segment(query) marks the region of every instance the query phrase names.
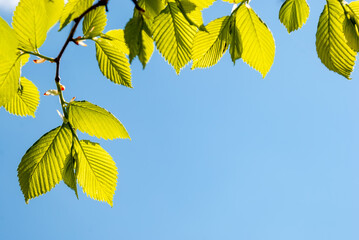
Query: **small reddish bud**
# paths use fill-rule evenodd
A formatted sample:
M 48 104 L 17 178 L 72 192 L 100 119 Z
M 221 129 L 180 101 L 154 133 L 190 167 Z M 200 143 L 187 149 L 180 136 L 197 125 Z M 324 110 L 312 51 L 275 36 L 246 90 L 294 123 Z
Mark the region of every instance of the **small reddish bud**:
M 58 90 L 57 90 L 52 89 L 47 91 L 43 94 L 46 96 L 50 96 L 48 95 L 54 96 L 59 95 Z
M 47 60 L 43 58 L 38 58 L 40 59 L 36 59 L 32 61 L 37 64 L 43 63 Z
M 73 97 L 70 101 L 71 102 L 73 102 L 76 98 L 77 97 Z
M 63 85 L 60 86 L 60 87 L 63 92 L 65 90 L 65 86 Z

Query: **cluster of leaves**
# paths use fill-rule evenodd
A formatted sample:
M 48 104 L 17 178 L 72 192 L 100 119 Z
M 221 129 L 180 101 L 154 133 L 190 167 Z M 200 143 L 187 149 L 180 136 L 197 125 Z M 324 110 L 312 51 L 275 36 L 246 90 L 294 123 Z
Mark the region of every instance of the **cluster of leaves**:
M 0 105 L 10 113 L 22 116 L 34 115 L 40 100 L 38 89 L 32 82 L 21 75 L 21 68 L 29 61 L 29 55 L 38 56 L 37 62 L 49 61 L 58 64 L 55 79 L 57 90 L 48 90 L 48 95 L 58 95 L 61 103 L 63 124 L 42 136 L 25 154 L 18 168 L 20 186 L 26 201 L 49 191 L 62 180 L 77 193 L 77 182 L 87 195 L 97 200 L 108 202 L 111 206 L 117 182 L 117 172 L 115 164 L 110 155 L 96 143 L 78 139 L 77 130 L 102 139 L 129 138 L 127 131 L 118 119 L 105 109 L 85 101 L 65 101 L 60 83 L 59 68 L 62 55 L 70 41 L 83 46 L 85 40 L 94 41 L 96 48 L 96 56 L 100 71 L 112 82 L 132 88 L 130 63 L 137 57 L 145 69 L 156 47 L 165 59 L 175 70 L 178 75 L 182 68 L 192 61 L 192 69 L 210 67 L 216 64 L 228 49 L 233 63 L 241 59 L 265 77 L 273 64 L 275 53 L 275 44 L 271 31 L 250 6 L 250 0 L 222 0 L 234 4 L 230 14 L 211 21 L 205 27 L 202 17 L 202 10 L 212 5 L 215 0 L 132 0 L 135 4 L 133 16 L 126 25 L 124 30 L 120 29 L 104 32 L 107 21 L 106 11 L 108 0 L 99 0 L 94 4 L 95 0 L 71 0 L 65 5 L 63 0 L 20 0 L 13 17 L 12 28 L 0 17 Z M 339 0 L 326 0 L 326 4 L 319 20 L 316 44 L 319 58 L 327 68 L 349 78 L 354 66 L 356 55 L 359 49 L 359 0 L 349 3 Z M 280 9 L 279 18 L 289 32 L 302 28 L 309 15 L 309 7 L 306 0 L 286 0 Z M 46 39 L 47 32 L 59 21 L 60 31 L 73 22 L 69 36 L 57 57 L 53 58 L 40 54 L 39 49 Z M 82 36 L 73 38 L 77 28 L 82 20 Z

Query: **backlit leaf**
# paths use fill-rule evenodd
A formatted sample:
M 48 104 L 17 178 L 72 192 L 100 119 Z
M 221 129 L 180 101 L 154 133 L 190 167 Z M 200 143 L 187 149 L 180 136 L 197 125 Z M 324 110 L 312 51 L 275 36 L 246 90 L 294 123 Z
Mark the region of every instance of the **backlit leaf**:
M 37 88 L 32 82 L 27 79 L 23 77 L 21 77 L 20 84 L 20 86 L 15 95 L 9 102 L 5 104 L 5 109 L 10 113 L 21 116 L 25 116 L 29 115 L 35 117 L 35 112 L 39 104 L 40 96 L 39 97 L 39 92 Z
M 126 130 L 120 121 L 108 111 L 100 107 L 89 102 L 83 101 L 74 101 L 69 104 L 69 121 L 74 128 L 87 133 L 92 136 L 95 136 L 99 138 L 109 139 L 122 138 L 130 138 Z
M 222 1 L 231 3 L 236 4 L 246 1 L 244 0 L 222 0 Z
M 220 60 L 224 53 L 227 49 L 230 41 L 229 36 L 230 36 L 229 29 L 231 19 L 228 15 L 214 20 L 206 26 L 207 32 L 202 31 L 198 31 L 195 37 L 193 46 L 193 50 L 192 54 L 193 62 L 192 69 L 199 68 L 206 68 L 214 65 Z
M 72 134 L 68 124 L 63 124 L 63 125 L 45 134 L 29 149 L 23 157 L 18 167 L 18 175 L 20 186 L 25 198 L 26 204 L 31 199 L 41 195 L 49 191 L 62 180 L 62 173 L 65 160 L 70 152 L 72 140 Z
M 242 60 L 261 73 L 264 78 L 272 66 L 274 60 L 275 52 L 275 45 L 274 40 L 272 34 L 263 21 L 259 18 L 251 7 L 247 3 L 243 3 L 239 8 L 236 13 L 237 27 L 241 36 L 242 43 L 243 49 L 242 56 Z
M 79 142 L 75 141 L 75 148 L 77 153 L 79 166 L 77 179 L 79 184 L 83 189 L 86 194 L 92 198 L 99 201 L 104 201 L 108 203 L 112 208 L 113 204 L 113 197 L 116 189 L 118 172 L 115 163 L 110 155 L 97 143 L 83 140 Z
M 76 161 L 77 154 L 74 148 L 71 149 L 71 154 L 68 154 L 67 158 L 66 158 L 62 174 L 64 183 L 75 192 L 77 198 L 78 198 L 77 183 L 77 178 L 78 168 L 77 159 Z
M 144 68 L 151 57 L 154 50 L 154 46 L 152 36 L 150 22 L 144 19 L 143 15 L 135 11 L 133 16 L 131 20 L 126 24 L 125 31 L 125 39 L 130 51 L 129 53 L 130 63 L 137 55 Z
M 114 40 L 112 41 L 104 38 L 100 38 L 96 40 L 96 55 L 99 67 L 104 76 L 105 76 L 116 84 L 120 84 L 132 88 L 131 79 L 131 72 L 130 65 L 126 56 L 124 50 L 129 49 L 123 47 L 120 41 Z
M 142 13 L 148 18 L 154 19 L 162 10 L 163 10 L 165 6 L 163 2 L 163 0 L 139 0 L 138 3 L 140 7 L 144 10 L 145 10 L 145 13 Z
M 69 0 L 67 4 L 65 6 L 62 12 L 60 19 L 60 27 L 59 31 L 60 31 L 72 21 L 78 17 L 85 11 L 89 8 L 90 8 L 94 1 L 95 0 Z
M 236 25 L 236 18 L 234 17 L 230 25 L 230 33 L 231 31 L 230 38 L 230 47 L 229 51 L 233 62 L 235 65 L 236 60 L 241 58 L 243 50 L 242 41 L 241 36 L 238 29 Z
M 12 100 L 12 99 L 16 94 L 18 89 L 20 74 L 20 61 L 17 61 L 17 59 L 8 60 L 7 58 L 0 55 L 0 106 L 2 106 Z
M 310 10 L 306 0 L 286 0 L 281 7 L 279 14 L 279 18 L 280 20 L 287 29 L 289 33 L 298 29 L 302 27 L 308 19 Z
M 345 19 L 345 16 L 343 8 L 337 0 L 327 0 L 327 4 L 325 6 L 323 11 L 320 16 L 316 36 L 316 45 L 318 56 L 322 62 L 328 69 L 338 73 L 349 79 L 351 73 L 353 69 L 355 63 L 356 53 L 346 44 L 346 40 L 343 31 L 343 23 Z
M 167 6 L 155 19 L 153 29 L 153 36 L 156 42 L 157 48 L 162 55 L 174 68 L 178 74 L 183 67 L 191 60 L 191 50 L 193 42 L 194 37 L 196 33 L 196 29 L 194 26 L 190 25 L 174 2 L 169 2 Z
M 9 60 L 11 60 L 16 59 L 17 55 L 17 51 L 18 43 L 15 31 L 9 26 L 7 22 L 0 17 L 0 55 L 5 58 Z
M 64 0 L 44 0 L 45 4 L 45 7 L 47 14 L 48 29 L 50 28 L 58 22 L 60 18 L 62 11 L 64 7 Z
M 107 21 L 105 7 L 99 7 L 97 8 L 86 15 L 83 22 L 83 33 L 85 37 L 93 37 L 98 36 L 104 31 Z
M 36 52 L 37 50 L 45 41 L 48 29 L 48 21 L 44 1 L 36 0 L 21 0 L 15 10 L 12 24 L 17 36 L 19 43 L 19 47 L 22 49 Z

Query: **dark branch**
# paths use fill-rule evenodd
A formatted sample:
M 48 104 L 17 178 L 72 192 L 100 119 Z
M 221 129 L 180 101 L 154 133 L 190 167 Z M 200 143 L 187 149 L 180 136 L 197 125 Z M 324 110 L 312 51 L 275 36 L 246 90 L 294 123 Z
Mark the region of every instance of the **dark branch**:
M 145 12 L 145 10 L 139 6 L 138 2 L 136 1 L 138 0 L 132 0 L 132 1 L 135 5 L 135 7 L 138 11 L 143 12 Z

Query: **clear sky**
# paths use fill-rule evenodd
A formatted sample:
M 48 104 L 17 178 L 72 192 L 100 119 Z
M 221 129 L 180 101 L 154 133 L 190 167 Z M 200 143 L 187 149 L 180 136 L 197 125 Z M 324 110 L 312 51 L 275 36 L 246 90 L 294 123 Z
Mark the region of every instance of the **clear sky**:
M 0 109 L 0 239 L 53 239 L 194 240 L 340 240 L 359 240 L 359 72 L 355 70 L 350 81 L 326 69 L 318 59 L 315 48 L 316 26 L 325 1 L 308 0 L 311 12 L 308 22 L 302 29 L 289 35 L 278 19 L 278 13 L 282 0 L 252 0 L 251 6 L 271 29 L 276 41 L 276 55 L 273 67 L 265 78 L 239 60 L 234 67 L 227 52 L 217 65 L 209 69 L 191 71 L 188 65 L 178 77 L 157 51 L 144 71 L 137 59 L 132 65 L 133 89 L 115 85 L 102 76 L 97 66 L 93 43 L 86 48 L 71 45 L 63 57 L 62 80 L 66 87 L 65 96 L 68 100 L 75 96 L 106 108 L 119 118 L 126 127 L 132 140 L 101 141 L 81 133 L 81 138 L 99 142 L 113 156 L 119 171 L 117 188 L 114 198 L 114 207 L 88 198 L 81 191 L 79 200 L 62 182 L 50 192 L 32 200 L 26 205 L 18 183 L 17 167 L 26 150 L 46 132 L 62 123 L 55 110 L 60 108 L 57 97 L 42 96 L 46 90 L 54 88 L 54 66 L 49 63 L 27 65 L 22 74 L 35 82 L 41 92 L 41 102 L 35 119 L 15 117 Z M 133 5 L 130 0 L 122 1 L 110 1 L 107 30 L 123 28 L 132 14 Z M 55 56 L 65 40 L 68 28 L 59 34 L 56 26 L 49 34 L 48 40 L 40 50 L 44 55 Z M 205 22 L 229 14 L 233 6 L 219 1 L 204 12 Z M 0 0 L 0 14 L 6 21 L 11 22 L 11 10 Z

